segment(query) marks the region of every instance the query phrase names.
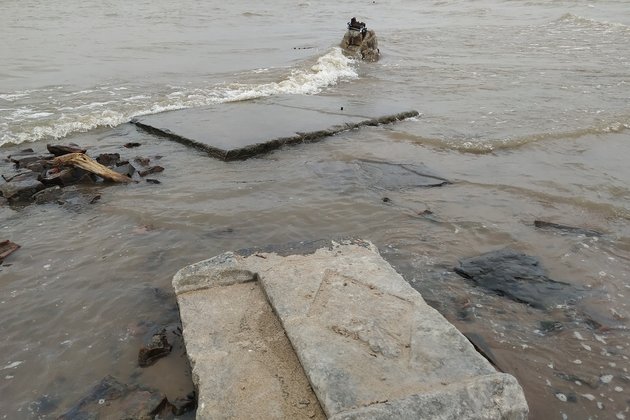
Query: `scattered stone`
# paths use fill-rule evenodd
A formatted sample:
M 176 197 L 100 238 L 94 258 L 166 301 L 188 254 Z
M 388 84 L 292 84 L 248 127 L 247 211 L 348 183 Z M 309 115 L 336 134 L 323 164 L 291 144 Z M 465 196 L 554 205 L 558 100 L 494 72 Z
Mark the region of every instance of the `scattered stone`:
M 609 374 L 608 375 L 604 375 L 600 377 L 600 381 L 605 384 L 607 384 L 611 382 L 614 376 Z
M 131 178 L 136 171 L 136 168 L 132 165 L 128 163 L 121 165 L 117 165 L 111 169 L 120 174 L 128 177 Z
M 141 348 L 138 355 L 138 363 L 140 367 L 147 367 L 151 365 L 160 358 L 167 356 L 171 352 L 172 346 L 168 342 L 166 335 L 166 330 L 162 329 L 159 333 L 153 335 L 150 343 L 146 346 Z
M 173 408 L 173 413 L 176 417 L 184 414 L 193 410 L 197 407 L 197 399 L 195 391 L 193 391 L 186 396 L 181 398 L 177 398 L 172 404 Z
M 73 143 L 69 143 L 68 145 L 55 145 L 47 144 L 47 150 L 55 156 L 61 156 L 66 154 L 75 153 L 82 153 L 84 154 L 88 151 Z
M 8 200 L 13 202 L 18 201 L 28 201 L 37 192 L 44 189 L 44 185 L 36 179 L 28 178 L 30 179 L 18 180 L 13 180 L 10 182 L 0 185 L 0 194 Z
M 555 395 L 559 400 L 563 402 L 567 402 L 567 396 L 565 394 L 561 393 L 556 393 Z
M 151 167 L 146 170 L 142 171 L 139 171 L 138 174 L 142 177 L 143 177 L 150 174 L 157 173 L 164 171 L 164 168 L 160 166 L 156 165 Z
M 155 179 L 146 179 L 147 184 L 148 183 L 155 184 L 161 184 L 161 182 L 159 180 Z
M 125 148 L 133 148 L 141 146 L 141 143 L 135 142 L 129 142 L 124 145 Z
M 540 331 L 545 334 L 560 331 L 564 329 L 564 324 L 563 326 L 562 322 L 551 320 L 544 320 L 539 322 L 540 327 Z
M 36 204 L 43 204 L 52 202 L 56 202 L 61 196 L 63 192 L 60 186 L 56 185 L 45 189 L 34 194 L 33 198 Z
M 20 245 L 17 244 L 9 240 L 3 240 L 1 241 L 0 242 L 0 265 L 4 260 L 4 259 L 20 248 Z
M 590 237 L 597 237 L 602 236 L 602 233 L 594 230 L 587 229 L 565 225 L 548 222 L 539 220 L 535 220 L 534 223 L 535 227 L 543 229 L 549 229 L 558 230 L 563 232 L 568 233 L 579 235 L 584 235 Z
M 567 283 L 553 280 L 546 276 L 545 271 L 537 258 L 507 248 L 489 252 L 476 257 L 461 260 L 459 267 L 455 267 L 454 271 L 461 276 L 472 281 L 479 286 L 520 303 L 524 303 L 540 309 L 545 309 L 574 300 L 578 295 L 577 290 Z
M 6 182 L 10 182 L 14 179 L 24 175 L 27 174 L 32 174 L 31 176 L 37 177 L 37 173 L 36 175 L 32 170 L 24 168 L 22 168 L 11 174 L 3 174 L 2 177 Z
M 102 165 L 110 167 L 116 165 L 120 160 L 120 154 L 116 153 L 105 153 L 101 154 L 96 157 L 96 161 Z
M 135 159 L 134 157 L 134 162 L 138 163 L 139 164 L 144 167 L 148 166 L 150 162 L 150 159 L 145 157 L 136 157 Z
M 25 168 L 29 164 L 35 162 L 44 160 L 48 160 L 54 157 L 52 154 L 40 155 L 33 152 L 20 152 L 20 153 L 9 156 L 10 161 L 16 164 L 16 168 Z

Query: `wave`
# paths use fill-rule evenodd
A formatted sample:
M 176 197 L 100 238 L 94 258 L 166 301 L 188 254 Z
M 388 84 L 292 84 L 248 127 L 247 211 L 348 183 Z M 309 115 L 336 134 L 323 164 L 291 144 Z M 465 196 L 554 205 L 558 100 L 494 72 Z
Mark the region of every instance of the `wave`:
M 0 107 L 0 145 L 25 143 L 46 139 L 59 139 L 77 132 L 84 132 L 103 126 L 113 127 L 128 122 L 134 117 L 174 110 L 206 106 L 219 103 L 240 101 L 285 94 L 315 94 L 342 81 L 358 78 L 354 60 L 345 56 L 339 48 L 334 48 L 317 59 L 316 63 L 293 68 L 281 81 L 262 83 L 235 83 L 221 84 L 208 87 L 186 88 L 175 86 L 161 86 L 153 93 L 127 86 L 108 87 L 104 86 L 77 92 L 63 92 L 63 87 L 0 94 L 0 106 L 5 101 L 9 106 Z M 252 74 L 260 74 L 260 70 L 253 70 Z
M 630 128 L 630 117 L 625 117 L 612 121 L 604 121 L 599 124 L 590 127 L 580 128 L 570 131 L 547 132 L 537 133 L 516 137 L 483 140 L 477 139 L 471 140 L 464 138 L 445 138 L 414 136 L 412 140 L 419 143 L 439 148 L 474 154 L 488 154 L 502 150 L 512 150 L 533 143 L 551 140 L 574 139 L 590 135 L 599 135 L 615 133 L 621 133 Z
M 574 26 L 602 31 L 617 31 L 630 33 L 630 26 L 624 25 L 626 24 L 598 20 L 584 17 L 570 13 L 566 13 L 554 22 L 559 23 L 570 24 Z

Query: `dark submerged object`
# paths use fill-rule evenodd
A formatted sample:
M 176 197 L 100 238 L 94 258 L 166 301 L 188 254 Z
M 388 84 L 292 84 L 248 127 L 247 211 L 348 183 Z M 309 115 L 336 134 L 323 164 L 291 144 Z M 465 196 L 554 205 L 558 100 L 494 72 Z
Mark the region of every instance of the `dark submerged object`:
M 546 276 L 546 272 L 536 257 L 535 257 L 506 248 L 500 250 L 489 252 L 476 257 L 460 260 L 459 267 L 455 267 L 454 271 L 461 276 L 471 280 L 477 285 L 518 302 L 527 304 L 537 309 L 547 309 L 553 306 L 566 303 L 575 300 L 579 295 L 577 289 L 567 283 L 554 280 Z

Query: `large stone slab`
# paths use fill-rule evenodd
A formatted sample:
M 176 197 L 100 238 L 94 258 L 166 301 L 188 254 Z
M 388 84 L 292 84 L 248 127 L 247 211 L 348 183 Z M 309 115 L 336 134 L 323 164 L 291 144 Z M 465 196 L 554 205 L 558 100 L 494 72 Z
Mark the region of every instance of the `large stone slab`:
M 365 103 L 346 101 L 341 102 L 339 98 L 317 96 L 290 95 L 249 101 L 218 104 L 213 106 L 173 111 L 136 118 L 131 122 L 152 133 L 204 150 L 211 156 L 225 160 L 245 159 L 290 144 L 316 141 L 339 132 L 367 125 L 385 124 L 419 115 L 417 111 L 411 111 L 397 103 L 380 101 Z
M 227 340 L 214 332 L 225 311 L 243 311 L 252 303 L 240 296 L 221 297 L 225 290 L 236 286 L 247 287 L 259 283 L 280 321 L 326 415 L 332 419 L 526 419 L 528 408 L 521 388 L 513 376 L 497 372 L 488 361 L 475 351 L 470 342 L 436 311 L 383 259 L 371 243 L 360 240 L 309 244 L 302 251 L 297 247 L 285 247 L 278 251 L 252 250 L 224 254 L 182 269 L 174 276 L 173 284 L 178 296 L 184 329 L 184 336 L 200 391 L 200 404 L 214 404 L 223 396 L 207 392 L 204 381 L 217 381 L 211 377 L 203 377 L 199 365 L 205 364 L 205 374 L 224 369 L 225 360 L 194 356 L 205 352 L 211 354 L 214 348 L 208 341 Z M 227 353 L 238 352 L 238 345 L 227 345 Z M 194 329 L 189 326 L 201 317 L 205 320 Z M 188 299 L 196 299 L 193 308 Z M 224 387 L 232 382 L 226 377 Z

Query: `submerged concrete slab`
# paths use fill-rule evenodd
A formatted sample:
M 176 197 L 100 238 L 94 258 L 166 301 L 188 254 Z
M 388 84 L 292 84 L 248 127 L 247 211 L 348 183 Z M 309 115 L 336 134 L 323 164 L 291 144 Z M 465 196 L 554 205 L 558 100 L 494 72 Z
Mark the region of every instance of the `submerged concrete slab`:
M 181 311 L 185 339 L 199 388 L 200 405 L 216 404 L 217 394 L 207 392 L 206 381 L 218 381 L 209 374 L 231 358 L 239 358 L 238 346 L 227 345 L 226 356 L 223 360 L 203 359 L 196 355 L 212 351 L 209 342 L 228 341 L 216 327 L 225 311 L 241 311 L 252 303 L 239 297 L 223 297 L 224 289 L 259 283 L 278 317 L 325 413 L 330 419 L 526 419 L 528 408 L 521 388 L 513 376 L 497 372 L 488 361 L 475 351 L 470 342 L 436 311 L 425 303 L 421 296 L 383 259 L 371 243 L 357 239 L 341 243 L 309 244 L 302 255 L 295 247 L 291 254 L 286 247 L 279 252 L 252 250 L 226 254 L 186 267 L 177 273 L 173 281 Z M 190 299 L 196 304 L 191 308 Z
M 378 101 L 370 103 L 358 103 L 350 101 L 341 102 L 339 98 L 316 96 L 292 95 L 248 101 L 218 104 L 213 106 L 172 111 L 137 118 L 131 121 L 145 130 L 194 147 L 206 151 L 211 156 L 225 160 L 233 160 L 244 159 L 276 149 L 287 144 L 317 141 L 325 137 L 347 130 L 367 125 L 385 124 L 419 115 L 417 111 L 409 111 L 397 103 Z

